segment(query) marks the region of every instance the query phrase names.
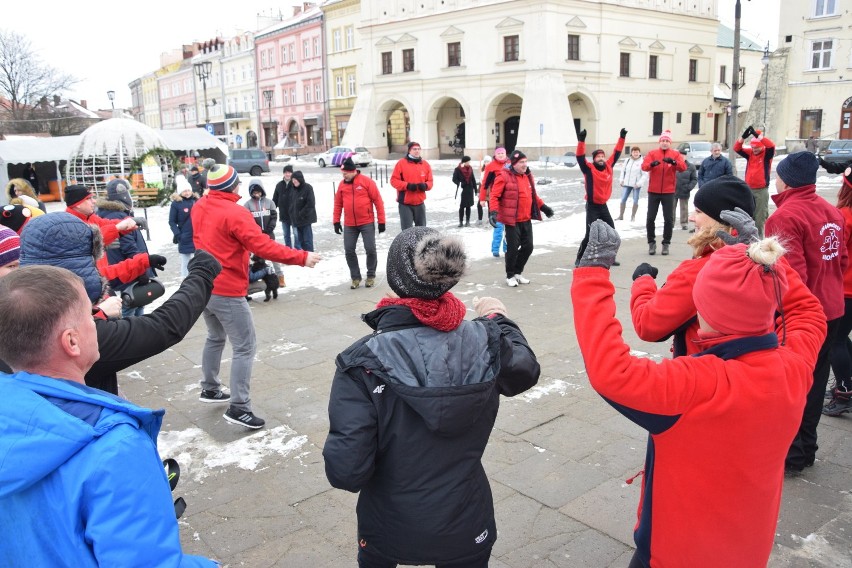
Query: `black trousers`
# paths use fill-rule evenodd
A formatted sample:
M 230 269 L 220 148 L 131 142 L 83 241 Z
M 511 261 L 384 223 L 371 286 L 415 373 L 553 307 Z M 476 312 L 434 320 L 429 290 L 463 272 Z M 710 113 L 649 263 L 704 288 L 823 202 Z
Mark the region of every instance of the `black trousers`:
M 648 201 L 648 206 L 646 222 L 647 241 L 650 245 L 656 242 L 655 229 L 655 225 L 659 207 L 662 206 L 664 221 L 664 227 L 662 244 L 667 245 L 671 243 L 674 221 L 675 193 L 668 194 L 654 193 L 647 193 Z
M 526 263 L 533 252 L 533 234 L 531 221 L 518 222 L 514 225 L 505 225 L 505 236 L 507 244 L 507 249 L 505 255 L 505 263 L 507 278 L 510 278 L 516 274 L 522 274 Z
M 398 566 L 397 562 L 388 559 L 372 549 L 359 547 L 358 558 L 358 564 L 359 568 L 395 568 Z M 491 551 L 490 547 L 476 557 L 462 562 L 444 562 L 436 564 L 436 568 L 488 568 Z
M 813 465 L 818 448 L 817 439 L 817 429 L 822 413 L 824 402 L 824 395 L 827 385 L 830 368 L 831 351 L 842 317 L 827 322 L 827 334 L 819 352 L 813 373 L 813 384 L 808 393 L 801 423 L 797 434 L 789 450 L 785 463 L 785 467 L 792 470 L 800 471 L 805 467 Z
M 597 204 L 586 202 L 586 231 L 577 254 L 577 262 L 581 259 L 588 243 L 590 232 L 590 226 L 596 220 L 601 219 L 609 225 L 614 228 L 614 222 L 606 204 Z

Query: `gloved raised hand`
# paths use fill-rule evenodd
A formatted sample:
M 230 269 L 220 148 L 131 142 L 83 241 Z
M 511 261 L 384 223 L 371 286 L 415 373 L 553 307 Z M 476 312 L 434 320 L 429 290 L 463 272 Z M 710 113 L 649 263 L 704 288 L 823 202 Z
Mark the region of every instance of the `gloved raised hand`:
M 587 132 L 585 128 L 579 132 L 577 134 L 578 141 L 586 142 L 585 141 L 587 136 Z
M 620 138 L 625 139 L 628 132 L 627 129 L 623 128 L 620 131 Z
M 839 163 L 837 162 L 827 162 L 821 157 L 818 159 L 820 166 L 824 168 L 828 173 L 835 174 L 843 174 L 848 167 L 852 166 L 852 161 Z
M 173 235 L 173 244 L 179 244 L 179 236 L 175 235 L 174 237 Z
M 416 183 L 408 183 L 406 187 L 408 191 L 416 191 L 418 188 L 418 184 Z
M 676 160 L 672 158 L 668 157 L 667 157 L 662 160 L 662 161 L 671 165 L 675 165 L 676 164 Z
M 749 137 L 749 135 L 756 135 L 752 125 L 749 125 L 744 131 L 741 136 L 742 139 L 745 139 Z
M 158 270 L 163 270 L 167 262 L 167 258 L 161 255 L 153 254 L 149 254 L 149 264 L 150 268 Z
M 490 211 L 489 214 L 489 223 L 490 223 L 492 227 L 496 227 L 497 221 L 497 211 Z
M 718 230 L 715 235 L 729 245 L 733 245 L 742 243 L 747 245 L 757 240 L 759 236 L 754 220 L 749 214 L 737 206 L 734 211 L 728 210 L 724 210 L 720 212 L 721 219 L 737 231 L 737 236 L 732 235 L 723 230 Z
M 216 278 L 221 271 L 222 267 L 218 260 L 210 253 L 202 249 L 197 249 L 193 257 L 189 262 L 187 266 L 189 273 L 199 273 L 208 277 L 211 282 Z
M 648 263 L 640 263 L 634 271 L 632 276 L 632 280 L 636 281 L 635 280 L 644 275 L 648 275 L 655 279 L 658 274 L 658 269 Z
M 655 167 L 659 166 L 661 162 L 657 160 L 655 160 L 650 163 L 650 167 Z
M 550 218 L 554 215 L 554 211 L 547 205 L 545 204 L 540 207 L 540 210 L 549 218 Z
M 504 304 L 499 300 L 492 297 L 474 297 L 472 301 L 474 309 L 477 313 L 479 317 L 486 317 L 495 313 L 500 315 L 507 316 L 507 311 Z
M 334 229 L 336 234 L 342 234 L 342 227 L 340 222 L 336 222 L 338 223 L 334 223 Z
M 378 223 L 378 232 L 380 233 L 384 233 L 386 229 L 386 227 L 385 223 Z
M 588 243 L 583 255 L 578 264 L 578 267 L 589 267 L 593 266 L 602 267 L 608 269 L 613 265 L 620 245 L 620 238 L 616 230 L 603 221 L 599 219 L 592 223 L 590 227 Z

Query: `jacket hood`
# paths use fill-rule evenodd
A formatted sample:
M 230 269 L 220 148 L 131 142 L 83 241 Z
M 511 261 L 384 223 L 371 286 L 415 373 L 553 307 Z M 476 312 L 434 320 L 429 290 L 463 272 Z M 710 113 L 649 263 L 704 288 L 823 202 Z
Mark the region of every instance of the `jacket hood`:
M 115 211 L 125 213 L 129 210 L 126 204 L 120 201 L 114 201 L 103 199 L 98 199 L 96 203 L 99 210 L 108 211 Z
M 175 202 L 180 202 L 184 201 L 184 198 L 178 193 L 172 193 L 170 199 Z M 193 192 L 191 196 L 186 199 L 190 200 L 195 199 L 199 199 L 199 195 Z
M 145 431 L 155 443 L 165 411 L 146 409 L 114 396 L 73 382 L 43 377 L 22 372 L 11 375 L 1 375 L 0 380 L 4 394 L 3 434 L 0 438 L 0 498 L 18 493 L 39 482 L 87 446 L 119 425 L 126 424 Z M 54 404 L 52 398 L 61 403 L 77 403 L 88 410 L 100 410 L 100 416 L 91 424 Z
M 249 182 L 249 197 L 252 198 L 251 193 L 258 189 L 261 191 L 261 197 L 264 198 L 267 196 L 265 189 L 261 181 L 256 178 L 252 178 Z
M 301 187 L 302 186 L 306 184 L 305 179 L 302 171 L 298 170 L 293 172 L 292 179 L 295 179 L 299 181 Z
M 351 368 L 367 369 L 387 383 L 388 387 L 421 417 L 429 430 L 446 437 L 463 436 L 493 402 L 492 398 L 499 396 L 496 383 L 501 361 L 491 353 L 499 353 L 500 329 L 495 324 L 493 330 L 482 321 L 464 321 L 455 331 L 443 332 L 425 326 L 418 321 L 406 306 L 392 306 L 373 311 L 363 317 L 366 322 L 378 331 L 338 356 L 337 365 L 341 372 Z

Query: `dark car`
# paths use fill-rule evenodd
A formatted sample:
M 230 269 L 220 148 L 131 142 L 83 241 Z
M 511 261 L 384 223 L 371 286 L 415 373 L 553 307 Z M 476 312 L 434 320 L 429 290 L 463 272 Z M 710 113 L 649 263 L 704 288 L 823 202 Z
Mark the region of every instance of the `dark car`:
M 826 150 L 822 155 L 822 159 L 826 162 L 833 163 L 844 163 L 852 161 L 852 140 L 832 140 L 829 144 Z
M 259 176 L 264 172 L 270 172 L 267 154 L 261 150 L 256 148 L 249 149 L 233 149 L 230 151 L 229 164 L 234 167 L 237 172 L 242 173 L 249 173 L 253 176 Z

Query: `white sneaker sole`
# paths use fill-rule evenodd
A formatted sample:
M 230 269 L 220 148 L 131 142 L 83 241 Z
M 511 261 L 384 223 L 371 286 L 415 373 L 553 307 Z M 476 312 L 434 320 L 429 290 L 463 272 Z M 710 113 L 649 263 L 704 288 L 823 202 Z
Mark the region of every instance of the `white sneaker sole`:
M 216 399 L 202 398 L 204 397 L 199 396 L 199 401 L 205 403 L 211 404 L 215 404 L 230 403 L 230 395 L 226 398 Z
M 226 414 L 223 414 L 223 418 L 230 423 L 242 426 L 246 428 L 253 429 L 259 429 L 264 427 L 266 423 L 259 425 L 250 425 L 246 423 L 239 420 L 233 418 Z

